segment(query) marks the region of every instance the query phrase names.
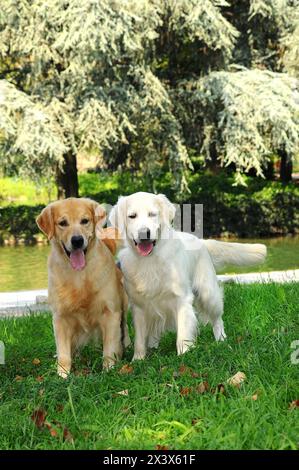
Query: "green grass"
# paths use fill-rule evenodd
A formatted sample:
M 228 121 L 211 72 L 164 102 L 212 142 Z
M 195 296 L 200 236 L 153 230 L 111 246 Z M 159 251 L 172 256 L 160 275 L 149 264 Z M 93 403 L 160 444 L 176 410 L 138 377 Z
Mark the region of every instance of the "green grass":
M 154 449 L 158 444 L 173 449 L 297 449 L 299 445 L 299 409 L 289 409 L 290 402 L 299 398 L 299 366 L 291 363 L 291 342 L 299 339 L 299 320 L 298 316 L 299 284 L 283 285 L 256 285 L 246 286 L 226 285 L 225 290 L 225 321 L 228 339 L 225 343 L 216 344 L 209 327 L 203 328 L 195 349 L 180 358 L 176 356 L 174 334 L 166 334 L 158 350 L 144 361 L 133 364 L 133 372 L 126 375 L 119 374 L 120 367 L 128 363 L 132 355 L 132 347 L 128 350 L 122 363 L 107 373 L 102 373 L 100 351 L 91 346 L 83 350 L 81 356 L 75 360 L 74 372 L 68 380 L 64 381 L 56 376 L 54 365 L 54 344 L 50 315 L 44 315 L 0 321 L 0 339 L 6 344 L 6 366 L 0 366 L 0 449 Z M 46 410 L 48 424 L 58 433 L 52 437 L 48 428 L 38 429 L 30 418 L 36 409 Z M 220 383 L 225 384 L 225 394 L 209 392 L 200 394 L 195 391 L 196 384 L 204 380 L 213 388 Z M 238 389 L 226 384 L 227 379 L 238 371 L 244 372 L 248 380 Z M 203 377 L 194 377 L 189 372 L 176 374 L 183 364 Z M 73 437 L 73 443 L 63 439 L 63 426 L 68 428 Z M 122 390 L 128 390 L 128 396 L 116 395 Z M 40 359 L 40 365 L 32 364 L 34 358 Z M 182 387 L 187 387 L 185 396 L 181 394 Z M 36 381 L 38 376 L 42 376 L 43 382 Z M 257 393 L 257 400 L 251 399 Z
M 53 182 L 48 182 L 44 180 L 41 180 L 39 185 L 30 180 L 16 177 L 0 177 L 0 206 L 4 207 L 10 205 L 29 205 L 48 204 L 51 200 L 55 200 L 57 191 Z

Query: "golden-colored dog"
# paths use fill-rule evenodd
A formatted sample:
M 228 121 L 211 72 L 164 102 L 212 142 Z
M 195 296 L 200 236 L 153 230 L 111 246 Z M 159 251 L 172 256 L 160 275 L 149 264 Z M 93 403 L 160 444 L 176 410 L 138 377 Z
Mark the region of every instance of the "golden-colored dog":
M 116 250 L 116 241 L 111 238 L 111 229 L 101 229 L 106 217 L 105 210 L 94 201 L 87 199 L 70 198 L 49 204 L 41 213 L 36 220 L 39 227 L 48 237 L 51 243 L 51 250 L 48 261 L 48 284 L 49 302 L 53 310 L 53 323 L 56 342 L 58 362 L 58 374 L 65 379 L 70 371 L 73 351 L 91 339 L 101 338 L 103 343 L 103 367 L 108 368 L 114 364 L 117 359 L 121 357 L 123 350 L 130 342 L 127 329 L 126 316 L 128 304 L 127 297 L 123 287 L 122 274 L 115 264 L 113 256 Z

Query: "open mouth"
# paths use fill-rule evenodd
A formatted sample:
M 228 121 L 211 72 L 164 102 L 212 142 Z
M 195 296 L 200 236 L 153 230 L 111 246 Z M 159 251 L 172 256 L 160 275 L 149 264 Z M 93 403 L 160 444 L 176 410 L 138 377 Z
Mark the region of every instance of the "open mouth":
M 142 256 L 147 256 L 151 254 L 156 244 L 156 240 L 142 240 L 139 242 L 137 242 L 134 240 L 135 245 L 139 254 Z
M 85 268 L 86 262 L 85 256 L 87 251 L 87 247 L 86 249 L 76 249 L 70 252 L 65 246 L 63 242 L 62 244 L 63 248 L 66 254 L 70 260 L 71 265 L 74 270 L 79 271 Z

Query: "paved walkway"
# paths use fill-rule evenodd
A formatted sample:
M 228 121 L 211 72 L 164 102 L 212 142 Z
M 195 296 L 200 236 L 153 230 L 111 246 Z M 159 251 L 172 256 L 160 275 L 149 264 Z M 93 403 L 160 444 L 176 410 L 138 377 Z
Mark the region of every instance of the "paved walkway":
M 0 317 L 11 316 L 21 316 L 35 312 L 48 311 L 49 307 L 47 303 L 47 296 L 48 294 L 46 289 L 42 290 L 21 291 L 11 292 L 0 292 Z
M 4 292 L 0 293 L 0 317 L 15 316 L 21 316 L 35 312 L 49 311 L 49 307 L 47 303 L 47 289 L 43 290 L 22 291 L 14 292 Z M 266 283 L 273 282 L 280 283 L 299 282 L 299 269 L 295 270 L 277 271 L 258 273 L 237 274 L 227 275 L 218 275 L 218 279 L 222 282 L 234 282 L 243 284 L 258 283 Z
M 299 282 L 299 269 L 294 270 L 278 271 L 255 273 L 238 274 L 228 275 L 217 275 L 218 279 L 222 282 L 235 282 L 243 284 L 258 283 L 280 283 Z

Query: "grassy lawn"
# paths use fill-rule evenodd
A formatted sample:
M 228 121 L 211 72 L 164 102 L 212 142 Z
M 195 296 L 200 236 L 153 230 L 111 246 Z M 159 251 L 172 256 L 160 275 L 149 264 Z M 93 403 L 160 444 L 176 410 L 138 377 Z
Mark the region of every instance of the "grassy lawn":
M 225 287 L 225 320 L 228 342 L 218 344 L 213 340 L 211 328 L 204 328 L 194 349 L 183 357 L 176 357 L 174 334 L 169 334 L 164 337 L 158 351 L 144 361 L 127 366 L 132 356 L 132 347 L 128 350 L 122 363 L 109 373 L 101 373 L 101 352 L 93 347 L 86 348 L 75 362 L 74 371 L 66 382 L 56 376 L 54 365 L 54 343 L 50 315 L 43 315 L 20 319 L 0 320 L 0 339 L 6 344 L 6 365 L 0 367 L 0 449 L 155 449 L 157 445 L 173 449 L 299 449 L 299 407 L 290 407 L 290 403 L 299 399 L 299 366 L 291 363 L 291 342 L 299 339 L 299 319 L 298 314 L 299 284 L 284 285 L 262 285 L 241 286 L 229 285 Z M 239 371 L 244 372 L 247 378 L 239 389 L 227 384 L 227 379 Z

